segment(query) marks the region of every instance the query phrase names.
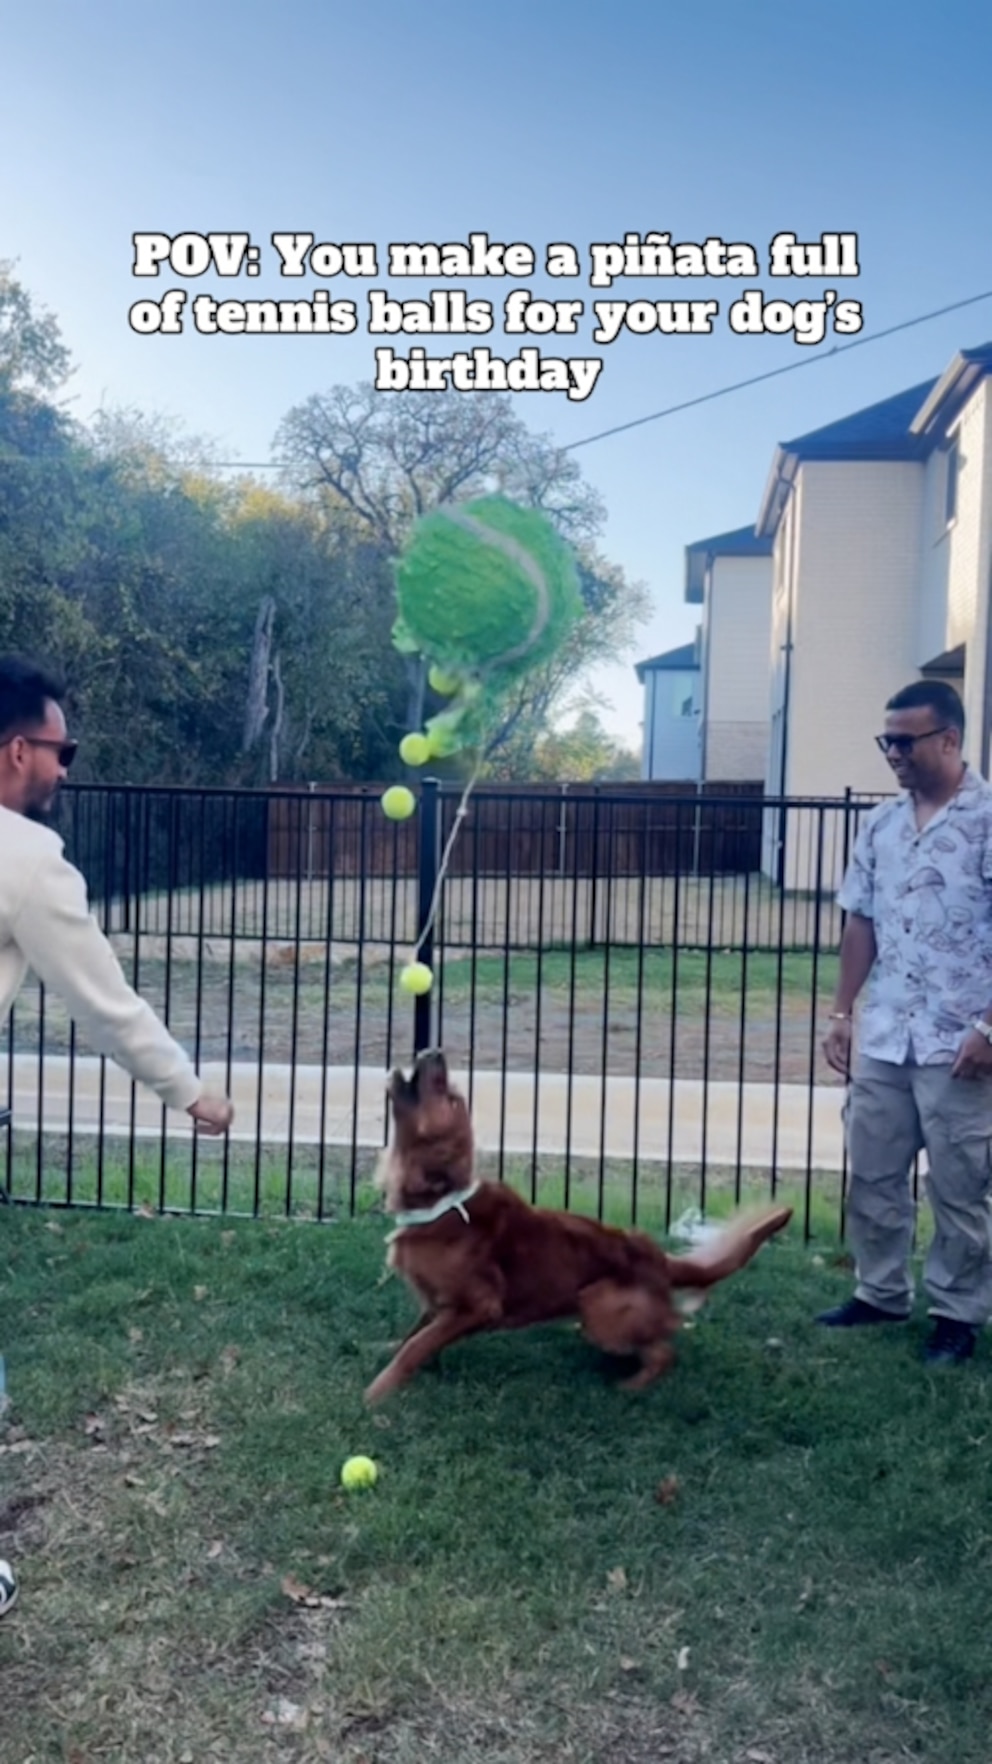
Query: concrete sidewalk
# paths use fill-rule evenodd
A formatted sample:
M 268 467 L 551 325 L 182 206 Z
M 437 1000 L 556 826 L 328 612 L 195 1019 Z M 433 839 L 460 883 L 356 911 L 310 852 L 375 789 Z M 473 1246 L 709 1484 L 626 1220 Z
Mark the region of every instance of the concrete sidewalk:
M 638 1160 L 788 1170 L 840 1170 L 842 1163 L 841 1087 L 719 1083 L 609 1077 L 605 1085 L 599 1077 L 475 1071 L 470 1093 L 477 1144 L 481 1151 L 523 1155 L 564 1156 Z M 231 1093 L 236 1109 L 234 1142 L 307 1145 L 382 1146 L 386 1136 L 385 1074 L 377 1068 L 237 1065 L 232 1070 Z M 12 1101 L 16 1128 L 65 1133 L 71 1116 L 74 1134 L 91 1135 L 101 1128 L 111 1137 L 127 1137 L 132 1131 L 132 1085 L 125 1074 L 107 1062 L 101 1108 L 101 1060 L 37 1055 L 21 1054 L 13 1062 Z M 162 1108 L 148 1092 L 134 1091 L 134 1135 L 159 1138 L 162 1130 Z M 211 1088 L 226 1088 L 224 1065 L 203 1066 L 203 1077 Z M 189 1134 L 187 1118 L 170 1112 L 165 1122 L 169 1137 Z M 452 1074 L 468 1095 L 467 1075 Z

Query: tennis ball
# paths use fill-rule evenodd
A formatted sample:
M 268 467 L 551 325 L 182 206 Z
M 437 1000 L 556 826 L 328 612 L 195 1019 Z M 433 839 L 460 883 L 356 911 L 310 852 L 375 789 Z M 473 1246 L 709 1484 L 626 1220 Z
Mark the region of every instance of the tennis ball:
M 387 818 L 398 821 L 407 819 L 415 812 L 416 800 L 412 792 L 406 786 L 393 786 L 386 790 L 381 799 L 381 805 Z
M 401 990 L 413 996 L 422 996 L 429 992 L 433 984 L 433 972 L 427 964 L 420 962 L 413 962 L 406 965 L 400 972 L 399 983 Z
M 427 727 L 428 752 L 430 758 L 444 758 L 449 757 L 458 751 L 462 744 L 459 732 L 460 717 L 458 713 L 449 711 L 429 721 Z
M 404 763 L 414 767 L 423 765 L 431 757 L 429 740 L 425 735 L 418 733 L 408 733 L 399 744 L 399 754 Z
M 454 695 L 460 688 L 461 682 L 458 676 L 445 672 L 436 666 L 431 666 L 428 673 L 428 682 L 432 690 L 440 696 L 447 697 Z
M 414 642 L 444 673 L 497 669 L 509 680 L 552 656 L 581 615 L 583 608 L 573 556 L 548 520 L 536 510 L 523 509 L 499 496 L 434 510 L 417 523 L 396 569 L 399 628 L 405 642 Z
M 374 1485 L 378 1477 L 378 1467 L 369 1456 L 357 1455 L 347 1459 L 342 1468 L 340 1478 L 342 1486 L 348 1490 L 364 1489 Z

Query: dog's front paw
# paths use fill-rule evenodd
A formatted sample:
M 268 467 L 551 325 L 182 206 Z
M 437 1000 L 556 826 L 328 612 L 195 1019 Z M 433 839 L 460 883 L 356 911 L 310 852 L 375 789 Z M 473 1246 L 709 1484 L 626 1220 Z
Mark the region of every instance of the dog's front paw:
M 376 1377 L 364 1392 L 364 1399 L 366 1405 L 374 1407 L 385 1399 L 395 1387 L 395 1382 L 388 1369 Z

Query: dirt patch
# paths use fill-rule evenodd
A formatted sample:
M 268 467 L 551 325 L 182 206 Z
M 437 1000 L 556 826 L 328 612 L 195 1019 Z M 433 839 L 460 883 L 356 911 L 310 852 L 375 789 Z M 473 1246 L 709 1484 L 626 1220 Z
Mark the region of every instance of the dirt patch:
M 8 1550 L 15 1542 L 20 1547 L 35 1547 L 44 1536 L 45 1530 L 44 1510 L 51 1497 L 46 1493 L 30 1493 L 26 1492 L 12 1497 L 0 1505 L 0 1546 Z
M 446 946 L 490 951 L 578 946 L 783 949 L 837 946 L 841 916 L 833 898 L 833 878 L 825 875 L 824 893 L 779 893 L 764 876 L 603 876 L 591 878 L 555 874 L 543 877 L 457 876 L 446 881 L 439 922 Z M 101 916 L 105 927 L 131 944 L 143 937 L 185 938 L 219 948 L 229 939 L 300 942 L 408 944 L 417 936 L 417 883 L 412 879 L 372 875 L 362 878 L 258 880 L 112 902 Z
M 433 997 L 433 1034 L 457 1064 L 474 1068 L 739 1082 L 826 1083 L 833 1081 L 819 1051 L 829 997 L 823 992 L 815 1004 L 800 992 L 784 992 L 780 1004 L 766 991 L 741 999 L 702 996 L 696 991 L 674 999 L 656 994 L 637 1000 L 629 988 L 565 991 L 485 987 L 474 999 L 466 983 L 446 993 L 443 982 Z M 387 1067 L 410 1056 L 413 1016 L 411 1001 L 398 995 L 382 965 L 328 977 L 319 969 L 240 969 L 231 985 L 224 971 L 177 965 L 164 974 L 161 967 L 138 972 L 139 987 L 155 1009 L 166 1012 L 173 1032 L 201 1063 L 218 1062 Z M 73 1039 L 67 1016 L 57 1000 L 48 998 L 42 1016 L 35 994 L 27 990 L 18 1003 L 11 1031 L 14 1049 L 23 1052 L 40 1046 L 53 1055 L 89 1051 L 81 1037 Z

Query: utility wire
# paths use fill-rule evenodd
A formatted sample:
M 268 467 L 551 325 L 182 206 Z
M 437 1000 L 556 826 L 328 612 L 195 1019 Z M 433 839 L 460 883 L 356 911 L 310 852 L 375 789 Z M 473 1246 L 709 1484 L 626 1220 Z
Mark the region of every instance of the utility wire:
M 559 451 L 571 451 L 729 395 L 755 385 L 835 358 L 858 348 L 870 345 L 898 333 L 992 298 L 991 289 L 907 320 L 825 351 L 819 349 L 785 365 L 721 387 L 707 393 L 677 403 L 645 416 L 617 425 L 570 443 L 563 444 Z M 234 469 L 257 470 L 282 469 L 282 462 L 274 461 L 259 462 L 215 461 L 215 469 Z
M 813 353 L 783 366 L 725 386 L 716 390 L 665 408 L 649 415 L 618 425 L 563 446 L 562 451 L 570 451 L 716 399 L 776 377 L 802 369 L 879 341 L 896 333 L 930 321 L 973 304 L 992 298 L 992 289 L 855 340 L 846 345 L 835 345 L 830 350 Z

